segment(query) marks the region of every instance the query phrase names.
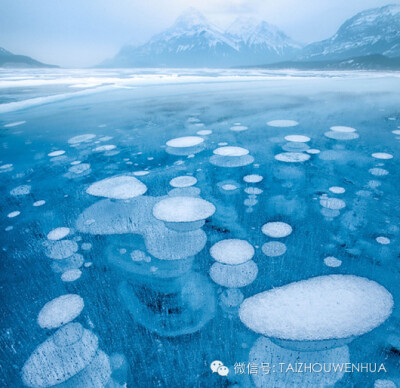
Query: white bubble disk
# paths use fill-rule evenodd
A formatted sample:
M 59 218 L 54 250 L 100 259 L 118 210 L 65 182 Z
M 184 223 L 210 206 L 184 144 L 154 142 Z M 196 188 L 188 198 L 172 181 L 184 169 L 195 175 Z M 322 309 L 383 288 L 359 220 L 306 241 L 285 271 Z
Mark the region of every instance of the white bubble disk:
M 309 149 L 305 151 L 308 153 L 311 154 L 319 154 L 321 151 L 318 149 Z
M 229 146 L 224 146 L 226 147 L 221 147 L 214 150 L 213 152 L 215 155 L 226 156 L 238 157 L 243 156 L 249 154 L 249 150 L 246 149 L 241 147 Z
M 392 133 L 396 135 L 400 135 L 400 129 L 396 129 L 398 130 L 393 130 Z
M 217 284 L 224 287 L 231 288 L 239 288 L 244 287 L 252 283 L 256 279 L 258 272 L 258 268 L 256 264 L 252 259 L 242 264 L 234 265 L 229 265 L 216 262 L 211 266 L 210 271 L 210 276 L 213 281 Z
M 96 135 L 94 134 L 82 134 L 84 135 L 80 135 L 70 138 L 68 141 L 69 144 L 77 144 L 90 141 L 96 137 Z
M 212 134 L 212 130 L 201 130 L 196 133 L 196 134 L 201 136 L 205 136 L 210 135 Z
M 255 206 L 258 202 L 259 201 L 254 198 L 247 198 L 249 199 L 245 199 L 243 203 L 244 203 L 245 206 L 249 206 L 250 207 Z
M 308 154 L 297 152 L 286 152 L 275 155 L 275 159 L 282 162 L 293 163 L 299 163 L 304 162 L 310 159 L 310 155 Z
M 343 141 L 349 140 L 353 140 L 359 138 L 359 134 L 354 132 L 341 132 L 329 131 L 324 134 L 325 136 L 326 137 L 335 140 L 345 140 Z
M 390 244 L 390 239 L 386 237 L 382 236 L 380 236 L 376 238 L 376 240 L 379 244 L 386 245 Z
M 273 242 L 268 242 L 264 244 L 263 243 L 262 250 L 263 252 L 266 256 L 271 257 L 276 257 L 281 256 L 286 253 L 287 247 L 286 249 L 286 245 L 280 242 L 276 241 L 271 241 Z
M 182 148 L 193 147 L 202 144 L 204 141 L 204 139 L 200 137 L 194 136 L 188 136 L 184 137 L 181 137 L 172 139 L 166 142 L 166 145 L 170 147 L 177 148 Z
M 385 170 L 387 169 L 377 168 L 373 168 L 369 170 L 369 173 L 375 176 L 385 176 L 389 174 L 389 171 Z
M 9 123 L 4 125 L 4 128 L 10 128 L 18 126 L 26 123 L 26 121 L 17 121 L 19 122 L 15 122 Z
M 138 176 L 145 176 L 149 174 L 151 172 L 147 171 L 137 171 L 133 172 L 133 175 Z
M 47 234 L 47 238 L 50 240 L 60 240 L 67 236 L 70 232 L 70 229 L 66 227 L 59 227 L 52 230 Z
M 38 207 L 43 206 L 46 202 L 44 200 L 40 200 L 33 203 L 33 205 L 34 207 Z
M 213 204 L 200 198 L 190 197 L 170 197 L 155 204 L 153 208 L 153 214 L 155 218 L 167 222 L 191 222 L 203 220 L 211 216 L 216 210 Z
M 210 250 L 210 255 L 218 262 L 225 264 L 236 265 L 244 263 L 252 259 L 255 252 L 253 246 L 249 242 L 245 240 L 235 239 L 226 239 L 218 242 L 213 245 Z
M 127 199 L 132 198 L 143 195 L 147 191 L 147 187 L 140 181 L 136 178 L 131 176 L 115 176 L 117 177 L 107 178 L 92 184 L 86 191 L 90 195 L 103 197 L 117 199 Z
M 244 191 L 246 194 L 253 195 L 259 195 L 263 193 L 263 190 L 256 187 L 248 187 L 244 189 Z
M 53 157 L 60 156 L 66 153 L 65 152 L 64 150 L 58 150 L 56 151 L 50 152 L 48 155 L 48 156 Z
M 308 142 L 311 140 L 310 137 L 302 135 L 287 135 L 286 137 L 285 135 L 285 140 L 292 142 L 298 142 L 303 143 Z
M 267 122 L 268 127 L 269 126 L 276 127 L 290 127 L 297 126 L 299 123 L 297 121 L 291 120 L 274 120 Z
M 9 218 L 13 218 L 19 216 L 21 214 L 20 211 L 12 211 L 14 212 L 10 212 L 7 216 Z
M 377 153 L 373 153 L 372 156 L 373 157 L 377 159 L 379 159 L 388 160 L 393 158 L 393 155 L 392 155 L 388 153 L 379 152 Z
M 334 126 L 330 127 L 330 129 L 335 132 L 348 133 L 356 132 L 356 129 L 352 128 L 353 127 L 343 126 Z
M 331 256 L 324 258 L 324 264 L 329 267 L 336 268 L 341 266 L 342 262 L 342 261 L 332 256 Z
M 40 327 L 50 329 L 57 328 L 70 322 L 80 315 L 84 307 L 84 301 L 79 295 L 75 294 L 67 294 L 56 298 L 45 304 L 39 313 L 37 321 Z
M 341 194 L 345 193 L 345 189 L 342 187 L 337 186 L 333 186 L 329 188 L 329 192 L 330 191 L 335 194 Z
M 79 163 L 81 164 L 74 165 L 71 167 L 70 167 L 68 171 L 74 174 L 78 174 L 76 175 L 82 174 L 90 169 L 90 164 L 86 163 Z
M 57 260 L 61 260 L 69 257 L 76 253 L 78 249 L 78 245 L 75 241 L 67 240 L 53 241 L 49 240 L 44 243 L 46 256 L 52 259 Z
M 116 145 L 112 145 L 111 144 L 107 145 L 99 146 L 93 149 L 94 152 L 98 152 L 109 151 L 114 150 L 116 147 Z
M 239 317 L 246 326 L 257 333 L 270 337 L 296 341 L 314 340 L 342 339 L 364 334 L 372 330 L 384 322 L 392 314 L 393 304 L 393 297 L 386 289 L 377 283 L 368 279 L 351 275 L 332 275 L 316 277 L 292 283 L 257 294 L 244 300 L 239 311 Z
M 247 126 L 239 125 L 235 125 L 231 127 L 230 130 L 237 132 L 245 131 L 249 129 L 248 128 Z
M 262 226 L 262 233 L 263 233 L 268 236 L 274 238 L 281 238 L 289 236 L 292 232 L 292 228 L 289 224 L 282 222 L 268 222 Z
M 27 195 L 29 194 L 31 190 L 31 186 L 29 185 L 21 185 L 11 190 L 10 193 L 13 196 L 22 196 Z
M 65 272 L 61 275 L 61 280 L 65 282 L 72 282 L 77 280 L 80 278 L 82 274 L 81 270 L 77 269 L 72 269 Z
M 243 180 L 247 183 L 258 183 L 262 181 L 263 179 L 264 178 L 260 175 L 254 174 L 250 174 L 252 175 L 247 175 L 243 177 Z
M 230 184 L 229 183 L 221 185 L 221 188 L 226 191 L 233 191 L 238 189 L 238 186 L 234 184 Z
M 325 208 L 334 210 L 338 210 L 342 209 L 346 207 L 346 203 L 343 200 L 336 198 L 325 197 L 320 199 L 320 205 Z
M 195 177 L 191 176 L 181 176 L 174 178 L 169 182 L 171 186 L 179 188 L 184 187 L 189 187 L 194 185 L 197 183 L 197 179 Z

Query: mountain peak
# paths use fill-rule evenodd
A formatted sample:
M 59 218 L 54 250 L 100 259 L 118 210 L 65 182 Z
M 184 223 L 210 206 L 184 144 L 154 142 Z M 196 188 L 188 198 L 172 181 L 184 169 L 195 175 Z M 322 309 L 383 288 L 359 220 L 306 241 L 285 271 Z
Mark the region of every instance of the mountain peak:
M 186 27 L 186 28 L 199 25 L 208 25 L 209 23 L 205 16 L 199 11 L 196 9 L 192 7 L 188 8 L 184 12 L 179 15 L 174 24 L 174 26 Z

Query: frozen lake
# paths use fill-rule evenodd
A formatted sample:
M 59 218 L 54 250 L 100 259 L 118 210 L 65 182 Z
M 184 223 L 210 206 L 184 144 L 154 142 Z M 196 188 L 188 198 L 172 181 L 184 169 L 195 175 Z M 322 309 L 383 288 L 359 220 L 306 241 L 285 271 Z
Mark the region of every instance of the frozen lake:
M 398 298 L 400 228 L 400 75 L 396 73 L 341 73 L 245 70 L 96 70 L 0 71 L 0 227 L 1 233 L 0 386 L 18 387 L 270 387 L 394 387 L 400 384 L 399 360 L 400 348 Z M 298 363 L 370 365 L 369 371 L 294 373 L 285 366 Z

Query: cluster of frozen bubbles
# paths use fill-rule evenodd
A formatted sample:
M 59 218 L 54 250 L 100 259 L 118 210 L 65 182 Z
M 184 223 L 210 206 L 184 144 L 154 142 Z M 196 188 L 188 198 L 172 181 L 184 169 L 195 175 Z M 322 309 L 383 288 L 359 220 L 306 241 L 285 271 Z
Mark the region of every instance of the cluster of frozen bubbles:
M 194 258 L 206 245 L 207 237 L 202 227 L 216 212 L 214 204 L 202 198 L 196 177 L 191 174 L 174 176 L 168 181 L 172 188 L 163 196 L 145 195 L 149 188 L 136 176 L 145 175 L 132 173 L 113 176 L 90 184 L 85 190 L 88 195 L 102 198 L 83 211 L 77 219 L 75 227 L 80 233 L 104 236 L 108 240 L 107 262 L 118 271 L 121 278 L 118 291 L 121 300 L 137 322 L 158 335 L 170 337 L 196 332 L 214 317 L 216 307 L 214 291 L 208 279 L 193 269 Z M 223 289 L 219 296 L 219 306 L 231 315 L 236 315 L 247 328 L 260 335 L 249 352 L 249 360 L 255 364 L 304 363 L 344 363 L 349 361 L 348 344 L 354 339 L 378 327 L 390 316 L 393 308 L 393 297 L 384 287 L 369 279 L 351 275 L 335 275 L 319 276 L 285 285 L 245 298 L 241 289 L 255 282 L 259 269 L 254 259 L 257 250 L 245 239 L 231 238 L 220 240 L 212 245 L 209 252 L 214 261 L 209 270 L 210 279 Z M 108 355 L 98 348 L 98 336 L 75 321 L 84 309 L 84 300 L 78 294 L 64 294 L 46 303 L 40 311 L 37 321 L 41 328 L 56 331 L 33 352 L 22 369 L 22 378 L 25 385 L 33 387 L 123 387 L 129 368 L 123 354 Z M 78 253 L 80 236 L 72 237 L 74 228 L 59 226 L 48 232 L 44 247 L 46 256 L 52 260 L 52 268 L 66 282 L 76 281 L 82 274 L 83 256 Z M 256 387 L 288 386 L 331 386 L 343 377 L 344 371 L 305 374 L 260 374 L 251 376 Z M 282 256 L 288 250 L 284 241 L 294 230 L 287 222 L 271 220 L 262 226 L 261 232 L 270 239 L 261 246 L 262 253 L 269 258 Z M 286 143 L 275 157 L 276 162 L 303 163 L 321 151 L 306 145 L 312 139 L 306 135 L 293 134 L 285 136 Z M 246 148 L 221 144 L 208 159 L 213 166 L 232 169 L 253 164 L 254 158 Z M 213 134 L 209 129 L 199 129 L 195 135 L 170 139 L 166 143 L 166 152 L 171 155 L 193 157 L 207 148 L 205 137 Z M 347 204 L 338 197 L 346 191 L 343 187 L 333 186 L 318 199 L 325 217 L 336 218 Z M 253 173 L 244 176 L 246 199 L 244 205 L 251 208 L 257 204 L 257 196 L 264 192 L 256 186 L 264 179 L 261 175 Z M 359 136 L 351 127 L 333 127 L 324 136 L 334 140 L 353 140 Z M 70 178 L 91 173 L 90 163 L 73 162 L 65 177 Z M 69 143 L 73 148 L 92 143 L 96 136 L 91 133 L 70 138 Z M 142 297 L 147 294 L 164 301 L 163 309 L 156 311 Z M 91 151 L 106 153 L 110 156 L 117 154 L 116 145 L 97 145 Z M 297 122 L 290 120 L 268 121 L 270 127 L 284 128 L 297 126 Z M 220 191 L 235 192 L 239 187 L 236 181 L 219 182 Z M 65 150 L 56 150 L 48 153 L 54 163 L 65 160 Z M 14 188 L 10 195 L 27 195 L 31 188 L 26 185 Z M 375 152 L 372 158 L 389 161 L 393 156 L 384 152 Z M 342 261 L 328 256 L 324 261 L 327 266 L 338 267 Z M 236 122 L 229 130 L 236 132 L 244 132 L 249 128 Z M 187 120 L 193 127 L 205 127 L 197 117 Z M 383 245 L 391 243 L 385 236 L 378 236 L 375 241 Z M 381 166 L 377 166 L 369 173 L 383 177 Z M 9 172 L 13 165 L 4 164 L 0 170 Z M 105 136 L 97 142 L 106 142 L 112 138 Z M 140 242 L 129 236 L 133 234 L 140 236 Z M 82 250 L 91 248 L 90 244 L 83 243 Z

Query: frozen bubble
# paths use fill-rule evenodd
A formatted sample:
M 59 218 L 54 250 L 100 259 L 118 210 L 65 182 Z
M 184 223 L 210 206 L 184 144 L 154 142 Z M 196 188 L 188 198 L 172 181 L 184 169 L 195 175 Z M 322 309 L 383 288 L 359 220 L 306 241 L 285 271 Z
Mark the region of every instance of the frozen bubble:
M 195 187 L 184 187 L 180 188 L 175 188 L 169 191 L 168 194 L 169 196 L 174 197 L 183 197 L 188 196 L 193 197 L 197 197 L 200 195 L 201 191 L 199 188 Z
M 243 180 L 247 183 L 258 183 L 262 181 L 263 179 L 264 178 L 260 175 L 254 174 L 250 174 L 252 175 L 247 175 L 243 177 Z
M 243 203 L 244 203 L 245 206 L 249 206 L 250 207 L 255 206 L 258 202 L 259 201 L 254 198 L 247 198 L 249 199 L 245 199 Z
M 321 151 L 318 149 L 309 149 L 305 151 L 308 153 L 311 154 L 319 154 Z
M 1 165 L 0 168 L 0 172 L 8 172 L 12 170 L 13 168 L 13 164 L 3 164 L 5 165 Z
M 267 122 L 267 125 L 274 127 L 288 127 L 297 126 L 299 123 L 297 121 L 291 120 L 275 120 Z
M 273 242 L 268 242 L 264 244 L 263 243 L 262 250 L 263 252 L 266 256 L 271 257 L 277 257 L 282 255 L 285 254 L 287 249 L 285 244 L 275 241 L 271 241 Z
M 175 178 L 174 178 L 169 182 L 171 186 L 179 188 L 192 186 L 196 184 L 197 183 L 197 179 L 195 177 L 191 176 L 180 176 Z
M 295 163 L 304 162 L 310 159 L 310 155 L 308 154 L 301 153 L 295 152 L 286 152 L 275 155 L 275 159 L 279 161 L 284 162 Z
M 282 146 L 282 148 L 284 151 L 293 152 L 302 152 L 306 151 L 310 148 L 306 143 L 296 142 L 288 142 Z
M 82 273 L 81 270 L 77 269 L 70 269 L 72 270 L 65 271 L 61 276 L 61 280 L 65 282 L 72 282 L 77 280 L 81 277 Z
M 245 131 L 249 129 L 248 128 L 247 126 L 239 125 L 235 125 L 231 127 L 230 130 L 237 132 Z
M 50 240 L 60 240 L 67 236 L 70 232 L 70 229 L 66 227 L 59 227 L 52 230 L 47 234 L 47 238 Z
M 4 230 L 7 232 L 13 230 L 13 226 L 7 226 Z
M 346 203 L 342 200 L 337 198 L 324 197 L 320 199 L 320 205 L 325 208 L 334 210 L 338 210 L 342 209 L 346 207 Z
M 342 261 L 332 256 L 331 256 L 324 258 L 324 262 L 326 266 L 334 268 L 340 267 L 342 263 Z
M 352 132 L 341 132 L 329 131 L 324 134 L 325 136 L 326 137 L 335 140 L 351 140 L 359 138 L 359 134 Z
M 372 156 L 373 157 L 377 159 L 382 159 L 386 160 L 394 158 L 392 157 L 394 156 L 388 153 L 380 152 L 377 153 L 373 153 Z
M 68 141 L 69 144 L 78 144 L 84 142 L 88 142 L 95 138 L 97 136 L 94 134 L 82 134 L 84 135 L 80 135 L 70 138 Z
M 29 194 L 31 190 L 31 186 L 29 185 L 21 185 L 11 190 L 10 193 L 13 196 L 20 196 L 27 195 Z
M 203 143 L 204 139 L 200 137 L 194 136 L 188 136 L 184 137 L 181 137 L 172 139 L 166 142 L 167 147 L 180 148 L 194 147 Z
M 343 126 L 334 126 L 330 127 L 330 129 L 335 132 L 348 133 L 356 132 L 356 129 L 352 128 L 353 127 Z
M 110 145 L 105 145 L 99 146 L 93 149 L 94 152 L 98 152 L 109 151 L 116 149 L 116 145 L 114 145 L 108 144 Z
M 374 383 L 374 388 L 395 388 L 397 387 L 395 383 L 393 381 L 386 379 L 376 379 Z
M 34 207 L 38 207 L 43 206 L 46 202 L 44 200 L 40 200 L 33 203 L 33 205 Z
M 197 135 L 204 136 L 210 135 L 212 134 L 212 130 L 201 130 L 197 132 Z
M 229 183 L 221 185 L 221 188 L 226 191 L 233 191 L 238 189 L 238 186 L 234 184 L 230 184 Z
M 186 120 L 190 123 L 196 123 L 201 122 L 199 121 L 201 120 L 196 117 L 190 117 Z
M 61 260 L 71 256 L 78 251 L 78 246 L 75 241 L 67 240 L 61 240 L 59 241 L 48 241 L 44 243 L 46 256 L 52 259 L 57 260 Z
M 214 150 L 213 153 L 216 155 L 222 156 L 237 157 L 244 156 L 250 153 L 249 152 L 248 150 L 241 147 L 229 146 L 224 146 L 226 147 L 221 147 Z
M 71 164 L 72 166 L 77 165 L 81 163 L 82 162 L 78 160 L 76 161 L 71 162 Z
M 292 232 L 292 228 L 289 224 L 282 222 L 268 222 L 262 226 L 262 233 L 263 233 L 268 236 L 274 238 L 281 238 L 289 236 Z
M 254 158 L 250 155 L 236 156 L 229 156 L 215 155 L 215 154 L 210 157 L 210 163 L 216 166 L 220 167 L 229 168 L 233 168 L 245 166 L 250 164 L 254 162 Z M 237 148 L 239 147 L 234 147 Z
M 4 128 L 10 128 L 14 127 L 19 126 L 26 123 L 26 121 L 17 121 L 19 122 L 15 122 L 9 123 L 4 125 Z
M 45 304 L 39 313 L 37 321 L 40 327 L 50 329 L 57 328 L 70 322 L 80 315 L 84 307 L 84 302 L 82 298 L 78 295 L 74 294 L 67 294 L 56 298 Z
M 54 151 L 48 154 L 48 156 L 53 157 L 61 156 L 61 155 L 65 154 L 65 151 L 63 150 L 56 150 L 58 151 Z
M 369 173 L 375 176 L 385 176 L 389 174 L 389 173 L 386 169 L 378 168 L 373 168 L 369 170 Z
M 98 196 L 116 199 L 127 199 L 143 195 L 147 191 L 147 187 L 140 181 L 136 178 L 131 176 L 115 176 L 117 177 L 107 178 L 92 184 L 86 191 L 89 195 Z
M 376 240 L 379 244 L 386 245 L 390 244 L 390 239 L 386 237 L 382 236 L 380 236 L 376 238 Z
M 51 266 L 52 270 L 56 273 L 61 273 L 74 269 L 78 269 L 83 265 L 84 261 L 84 259 L 82 255 L 78 254 L 73 254 L 73 255 L 67 258 L 60 260 L 56 260 L 52 262 Z
M 242 291 L 239 290 L 241 289 L 235 288 L 228 288 L 223 291 L 220 297 L 220 300 L 222 304 L 228 307 L 236 307 L 240 305 L 243 302 L 244 298 Z
M 244 189 L 244 191 L 246 194 L 253 195 L 260 195 L 263 191 L 263 190 L 256 187 L 248 187 Z
M 224 264 L 236 265 L 244 263 L 252 259 L 255 252 L 253 246 L 249 242 L 245 240 L 235 239 L 226 239 L 218 242 L 213 245 L 210 250 L 210 255 L 217 261 Z
M 340 215 L 340 211 L 336 209 L 332 209 L 326 208 L 323 207 L 321 210 L 321 214 L 325 217 L 330 218 L 334 218 L 339 216 Z
M 210 269 L 210 276 L 213 281 L 217 284 L 229 288 L 239 288 L 244 287 L 252 283 L 256 279 L 258 272 L 258 267 L 254 261 L 250 260 L 242 264 L 234 265 L 230 265 L 218 263 L 218 262 L 213 264 Z
M 24 365 L 22 369 L 22 379 L 25 385 L 32 387 L 48 387 L 63 383 L 77 374 L 90 364 L 96 355 L 98 347 L 98 339 L 93 333 L 88 330 L 83 328 L 81 324 L 77 323 L 70 323 L 61 328 L 51 337 L 36 348 Z
M 138 250 L 133 250 L 130 254 L 131 259 L 135 262 L 141 262 L 139 261 L 150 262 L 151 260 L 151 259 L 144 251 Z
M 381 324 L 390 316 L 393 306 L 393 299 L 391 294 L 383 287 L 377 283 L 368 279 L 350 275 L 331 275 L 329 276 L 321 276 L 293 283 L 266 291 L 244 300 L 239 311 L 239 317 L 246 326 L 257 333 L 267 336 L 296 341 L 338 339 L 361 335 L 367 333 Z
M 81 249 L 87 251 L 91 250 L 92 248 L 92 244 L 90 243 L 84 243 L 81 245 Z
M 74 174 L 82 174 L 90 169 L 90 164 L 86 163 L 83 163 L 75 165 L 71 167 L 70 167 L 68 171 Z
M 153 208 L 153 214 L 155 218 L 167 222 L 191 222 L 203 220 L 213 215 L 216 209 L 213 204 L 200 198 L 190 197 L 172 197 L 159 201 Z
M 136 171 L 132 173 L 134 174 L 132 175 L 139 176 L 144 176 L 149 174 L 149 171 Z
M 10 212 L 7 216 L 9 218 L 13 218 L 19 216 L 21 214 L 20 211 L 12 211 L 14 212 Z
M 398 130 L 393 130 L 392 133 L 396 135 L 400 135 L 400 129 L 396 129 Z
M 333 186 L 329 188 L 329 192 L 330 191 L 335 194 L 341 194 L 345 193 L 345 189 L 343 187 Z
M 302 135 L 287 135 L 286 137 L 285 135 L 285 140 L 292 142 L 301 142 L 299 143 L 309 142 L 311 140 L 310 137 Z

